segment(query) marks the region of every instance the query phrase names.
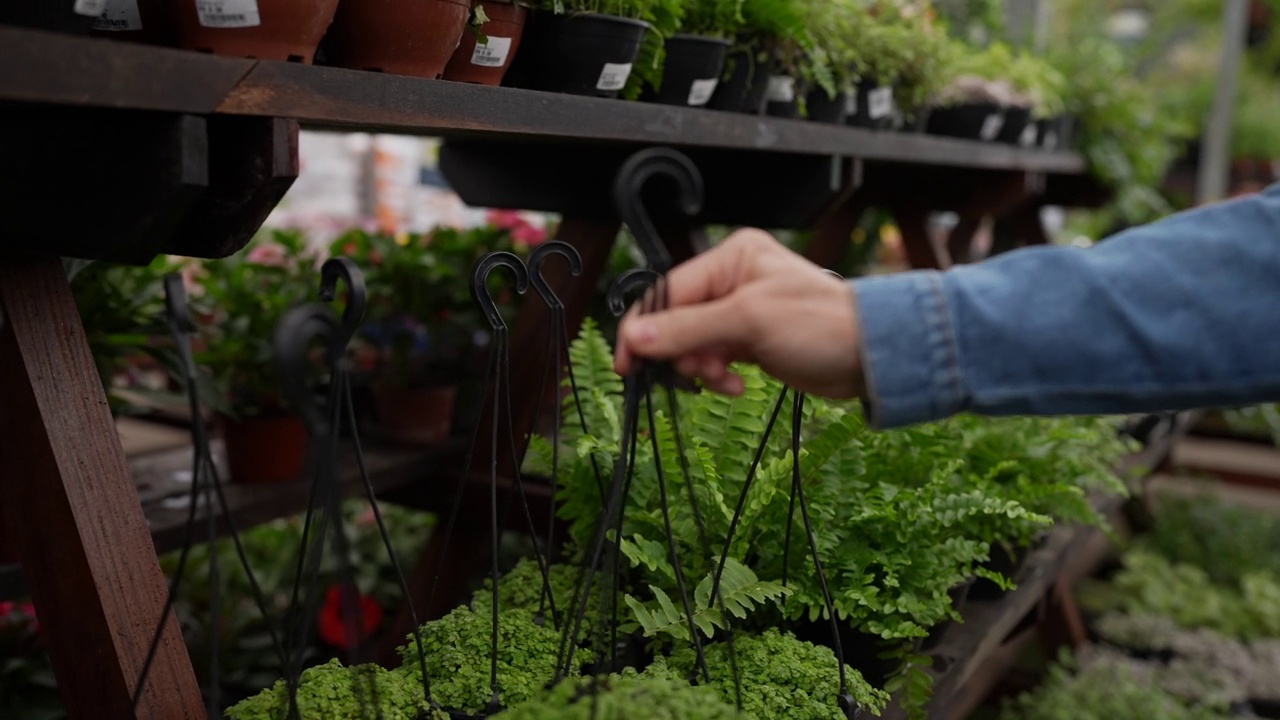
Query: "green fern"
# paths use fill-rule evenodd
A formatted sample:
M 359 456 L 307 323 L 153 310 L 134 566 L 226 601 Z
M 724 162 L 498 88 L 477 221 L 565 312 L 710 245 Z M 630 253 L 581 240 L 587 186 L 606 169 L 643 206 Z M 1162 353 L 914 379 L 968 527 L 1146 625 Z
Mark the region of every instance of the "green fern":
M 719 588 L 719 603 L 712 598 L 714 571 L 706 576 L 695 589 L 693 600 L 693 624 L 709 639 L 716 630 L 728 627 L 720 608 L 739 619 L 744 619 L 754 610 L 763 605 L 780 603 L 790 592 L 779 583 L 762 581 L 749 568 L 731 558 L 726 561 Z M 634 614 L 635 624 L 627 628 L 641 628 L 647 638 L 664 634 L 686 642 L 691 641 L 688 616 L 661 588 L 649 585 L 656 600 L 645 603 L 629 594 L 623 598 Z

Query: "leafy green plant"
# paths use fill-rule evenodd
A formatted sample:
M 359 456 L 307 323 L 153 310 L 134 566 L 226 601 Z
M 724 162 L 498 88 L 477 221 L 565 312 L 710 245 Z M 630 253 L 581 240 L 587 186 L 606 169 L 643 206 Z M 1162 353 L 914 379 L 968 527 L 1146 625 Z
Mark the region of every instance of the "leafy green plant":
M 684 4 L 684 15 L 679 28 L 683 33 L 728 39 L 733 38 L 744 21 L 742 10 L 744 0 L 687 0 Z
M 441 707 L 474 714 L 485 710 L 492 694 L 490 683 L 490 666 L 492 631 L 491 618 L 462 607 L 421 627 L 421 633 L 432 697 Z M 555 677 L 560 634 L 549 623 L 537 624 L 530 610 L 500 610 L 498 634 L 498 682 L 501 705 L 506 708 L 514 708 L 536 696 L 545 684 Z M 408 679 L 422 682 L 414 635 L 408 635 L 407 644 L 397 649 L 403 660 L 401 671 Z
M 1280 578 L 1280 557 L 1274 550 L 1280 546 L 1280 520 L 1275 515 L 1226 502 L 1206 492 L 1189 497 L 1161 497 L 1156 504 L 1154 514 L 1156 521 L 1150 533 L 1140 538 L 1139 545 L 1172 561 L 1199 567 L 1215 583 L 1230 585 L 1238 584 L 1248 574 L 1264 571 Z
M 1103 615 L 1094 623 L 1094 630 L 1100 639 L 1119 647 L 1147 653 L 1155 652 L 1170 651 L 1180 628 L 1171 620 L 1161 615 L 1111 612 Z
M 297 692 L 297 707 L 300 720 L 361 720 L 375 715 L 386 720 L 448 720 L 447 714 L 437 711 L 429 711 L 420 684 L 416 686 L 399 673 L 394 673 L 372 664 L 347 668 L 336 659 L 304 671 Z M 229 708 L 226 713 L 228 720 L 277 720 L 286 716 L 289 709 L 289 698 L 285 682 L 281 679 L 272 687 Z
M 301 233 L 290 231 L 273 231 L 256 237 L 245 251 L 226 258 L 204 262 L 196 276 L 197 287 L 192 293 L 193 312 L 200 315 L 203 346 L 196 354 L 196 362 L 208 369 L 217 390 L 215 406 L 219 411 L 238 417 L 279 413 L 284 407 L 278 372 L 274 363 L 273 337 L 276 325 L 289 309 L 313 299 L 318 289 L 320 254 L 308 245 Z
M 738 673 L 741 678 L 742 710 L 757 718 L 786 718 L 790 720 L 840 720 L 845 717 L 837 701 L 840 689 L 838 669 L 834 653 L 828 648 L 798 640 L 791 634 L 769 629 L 758 635 L 741 635 L 735 638 L 734 647 Z M 731 666 L 727 645 L 722 642 L 705 646 L 706 664 L 711 676 L 711 683 L 726 701 L 734 702 L 736 693 L 730 670 Z M 845 667 L 849 689 L 858 707 L 878 715 L 888 702 L 888 695 L 871 687 L 855 669 Z M 682 648 L 671 655 L 667 662 L 672 670 L 684 676 L 693 676 L 697 670 L 694 652 L 691 648 Z
M 715 629 L 728 629 L 722 610 L 741 620 L 758 607 L 769 604 L 778 604 L 789 592 L 781 583 L 760 581 L 756 574 L 736 560 L 729 558 L 726 562 L 720 581 L 718 603 L 711 598 L 714 581 L 714 572 L 709 573 L 695 588 L 692 609 L 694 626 L 708 638 L 712 637 Z M 635 615 L 638 626 L 647 638 L 663 634 L 691 643 L 688 617 L 661 588 L 650 584 L 649 588 L 656 600 L 645 604 L 628 593 L 624 599 Z M 665 549 L 655 543 L 624 543 L 623 551 L 634 563 L 665 567 Z M 624 630 L 630 632 L 637 627 L 623 626 Z M 662 554 L 655 556 L 654 551 L 660 549 Z
M 611 677 L 574 679 L 563 681 L 524 705 L 496 716 L 508 720 L 629 720 L 636 717 L 637 708 L 643 708 L 645 717 L 679 720 L 730 720 L 741 717 L 734 706 L 724 701 L 714 688 L 692 686 L 686 681 L 666 672 L 654 672 L 652 668 L 641 674 L 629 671 Z
M 785 75 L 821 88 L 834 96 L 836 89 L 827 54 L 815 42 L 806 19 L 810 5 L 820 0 L 744 0 L 742 7 L 743 24 L 738 37 L 738 46 L 747 50 L 753 65 L 753 76 L 763 68 L 771 68 L 775 74 Z
M 1280 92 L 1276 91 L 1277 77 L 1266 75 L 1253 68 L 1249 68 L 1243 73 L 1233 118 L 1231 155 L 1235 158 L 1271 160 L 1280 160 L 1280 124 L 1275 121 L 1280 115 Z
M 858 47 L 856 73 L 861 80 L 883 87 L 893 87 L 896 101 L 900 109 L 908 115 L 915 115 L 929 103 L 945 83 L 949 44 L 944 30 L 935 22 L 933 12 L 927 3 L 910 0 L 870 0 L 865 3 L 865 21 L 859 25 L 857 35 L 851 39 Z

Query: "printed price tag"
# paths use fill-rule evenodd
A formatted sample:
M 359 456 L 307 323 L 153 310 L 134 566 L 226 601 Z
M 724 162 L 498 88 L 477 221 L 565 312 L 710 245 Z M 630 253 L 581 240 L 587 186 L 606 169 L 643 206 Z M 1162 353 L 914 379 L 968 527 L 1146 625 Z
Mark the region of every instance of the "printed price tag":
M 501 67 L 506 63 L 512 43 L 512 38 L 488 36 L 486 44 L 477 43 L 470 62 L 475 65 L 489 67 Z
M 980 130 L 980 139 L 987 141 L 992 141 L 998 136 L 1003 127 L 1005 119 L 1003 113 L 995 113 L 986 117 Z
M 195 0 L 200 23 L 203 27 L 220 28 L 234 28 L 255 27 L 261 25 L 261 20 L 257 0 Z
M 871 119 L 878 120 L 889 116 L 893 113 L 894 107 L 893 89 L 890 87 L 881 87 L 870 91 L 868 94 L 868 114 Z
M 687 103 L 690 106 L 702 106 L 707 104 L 713 95 L 718 85 L 718 78 L 713 78 L 709 79 L 696 80 L 692 83 Z
M 135 31 L 143 28 L 138 9 L 137 0 L 107 0 L 105 9 L 92 26 L 94 30 L 105 31 Z
M 768 102 L 786 103 L 793 102 L 795 98 L 795 81 L 793 77 L 774 75 L 769 77 L 767 87 L 766 98 Z
M 597 90 L 604 91 L 614 91 L 622 89 L 626 84 L 632 69 L 632 63 L 621 64 L 606 63 L 597 82 Z
M 1029 124 L 1023 131 L 1019 138 L 1019 145 L 1025 148 L 1029 148 L 1035 145 L 1038 135 L 1037 126 L 1034 124 Z
M 99 17 L 107 8 L 108 3 L 107 0 L 76 0 L 74 7 L 74 12 L 81 15 Z
M 852 90 L 846 93 L 845 98 L 844 112 L 846 116 L 851 117 L 855 116 L 858 111 L 858 96 L 856 90 Z

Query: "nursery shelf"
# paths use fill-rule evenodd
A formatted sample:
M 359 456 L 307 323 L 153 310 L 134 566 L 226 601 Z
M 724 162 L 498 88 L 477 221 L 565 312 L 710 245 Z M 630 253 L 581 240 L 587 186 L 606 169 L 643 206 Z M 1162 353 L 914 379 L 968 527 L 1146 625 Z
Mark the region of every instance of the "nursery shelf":
M 0 74 L 0 101 L 189 114 L 293 118 L 310 128 L 588 144 L 669 145 L 813 155 L 839 155 L 878 161 L 1069 174 L 1083 174 L 1086 165 L 1079 153 L 1030 151 L 1009 146 L 912 134 L 876 132 L 808 122 L 465 84 L 335 68 L 232 58 L 90 38 L 81 38 L 0 26 L 0 66 L 24 70 Z

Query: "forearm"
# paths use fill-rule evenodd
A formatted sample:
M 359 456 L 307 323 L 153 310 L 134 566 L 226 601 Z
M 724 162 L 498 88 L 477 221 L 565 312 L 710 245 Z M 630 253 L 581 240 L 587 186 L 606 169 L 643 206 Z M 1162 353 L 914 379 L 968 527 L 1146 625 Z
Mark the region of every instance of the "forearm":
M 1280 400 L 1280 189 L 1279 185 L 1260 195 L 1190 212 L 1121 234 L 1091 249 L 1048 247 L 1019 250 L 983 263 L 942 272 L 916 272 L 853 281 L 862 340 L 862 358 L 872 421 L 882 428 L 941 418 L 962 411 L 995 414 L 1122 413 Z

